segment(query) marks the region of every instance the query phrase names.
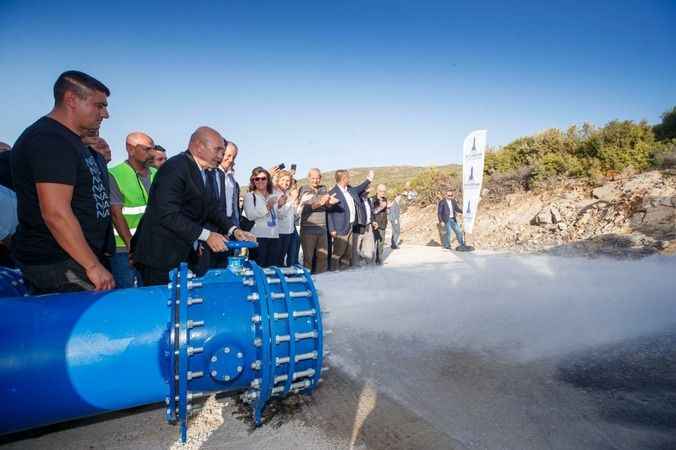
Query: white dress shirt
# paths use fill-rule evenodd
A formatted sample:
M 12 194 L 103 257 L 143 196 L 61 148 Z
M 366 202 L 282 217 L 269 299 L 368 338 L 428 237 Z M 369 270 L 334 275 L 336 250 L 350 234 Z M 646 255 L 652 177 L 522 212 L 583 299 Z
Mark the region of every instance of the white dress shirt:
M 369 198 L 364 198 L 363 201 L 365 207 L 366 213 L 366 224 L 372 223 L 371 222 L 371 214 L 372 214 L 369 200 L 367 199 Z
M 226 213 L 227 217 L 232 217 L 233 213 L 233 199 L 235 187 L 234 172 L 233 170 L 228 170 L 225 174 Z
M 350 224 L 354 224 L 356 220 L 356 210 L 354 200 L 348 189 L 338 185 L 339 188 L 342 192 L 346 200 L 349 210 Z

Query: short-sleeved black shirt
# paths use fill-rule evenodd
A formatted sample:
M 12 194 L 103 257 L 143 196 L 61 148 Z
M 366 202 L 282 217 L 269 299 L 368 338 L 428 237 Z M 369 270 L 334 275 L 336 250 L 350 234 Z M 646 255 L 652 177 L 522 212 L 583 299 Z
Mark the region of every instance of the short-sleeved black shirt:
M 35 184 L 40 182 L 66 184 L 74 187 L 71 207 L 93 252 L 99 257 L 115 248 L 112 234 L 108 178 L 105 162 L 101 156 L 84 145 L 78 135 L 55 120 L 45 116 L 41 118 L 24 131 L 13 147 L 11 164 L 15 191 L 17 195 L 18 225 L 13 244 L 15 257 L 21 263 L 27 265 L 46 264 L 62 261 L 68 258 L 68 254 L 58 245 L 42 218 Z

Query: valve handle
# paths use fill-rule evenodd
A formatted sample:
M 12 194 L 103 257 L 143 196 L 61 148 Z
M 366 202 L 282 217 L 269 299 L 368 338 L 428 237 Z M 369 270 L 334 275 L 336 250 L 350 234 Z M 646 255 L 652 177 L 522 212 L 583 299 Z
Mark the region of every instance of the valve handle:
M 258 247 L 258 243 L 257 242 L 245 241 L 234 240 L 230 240 L 227 242 L 227 246 L 229 249 L 236 250 L 244 248 L 251 249 Z

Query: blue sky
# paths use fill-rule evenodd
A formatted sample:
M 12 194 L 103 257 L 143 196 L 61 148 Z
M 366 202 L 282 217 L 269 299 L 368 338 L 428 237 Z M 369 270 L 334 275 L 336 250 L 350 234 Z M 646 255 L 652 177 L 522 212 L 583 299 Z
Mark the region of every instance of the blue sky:
M 52 108 L 52 84 L 60 72 L 74 68 L 92 74 L 110 87 L 110 117 L 101 130 L 113 149 L 115 162 L 124 159 L 124 137 L 132 130 L 146 131 L 173 154 L 185 149 L 190 132 L 200 125 L 210 125 L 240 145 L 239 178 L 246 178 L 252 166 L 297 162 L 302 174 L 312 165 L 325 169 L 374 165 L 410 164 L 421 165 L 458 162 L 463 139 L 472 129 L 488 128 L 489 145 L 504 145 L 515 138 L 544 129 L 588 121 L 600 125 L 617 118 L 657 122 L 661 113 L 676 104 L 676 3 L 672 1 L 612 1 L 566 2 L 518 1 L 455 2 L 395 1 L 295 2 L 291 1 L 187 2 L 43 2 L 0 0 L 0 82 L 3 86 L 0 140 L 13 143 L 24 128 Z

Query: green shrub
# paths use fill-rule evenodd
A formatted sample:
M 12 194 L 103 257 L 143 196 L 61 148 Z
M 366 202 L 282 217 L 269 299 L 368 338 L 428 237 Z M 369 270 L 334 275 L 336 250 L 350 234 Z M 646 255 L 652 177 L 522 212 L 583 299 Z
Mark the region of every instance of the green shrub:
M 613 121 L 599 129 L 587 123 L 580 127 L 572 126 L 564 132 L 557 129 L 550 129 L 532 136 L 519 138 L 500 149 L 486 154 L 485 171 L 487 175 L 492 175 L 512 173 L 528 173 L 528 179 L 524 180 L 524 185 L 531 186 L 556 176 L 583 177 L 593 180 L 599 180 L 609 171 L 621 171 L 630 167 L 640 171 L 665 162 L 670 160 L 669 150 L 665 150 L 665 143 L 656 142 L 654 130 L 644 121 L 637 123 L 630 121 Z M 676 121 L 676 107 L 672 112 L 663 114 L 663 124 L 669 124 L 672 119 Z
M 422 206 L 425 206 L 436 202 L 440 193 L 449 188 L 456 190 L 460 188 L 459 181 L 458 170 L 443 170 L 432 168 L 424 171 L 416 175 L 410 182 L 410 187 L 417 192 L 416 202 Z
M 657 144 L 651 155 L 651 162 L 655 167 L 664 168 L 671 168 L 676 167 L 676 138 L 669 141 L 665 141 Z
M 668 111 L 662 114 L 662 122 L 654 127 L 653 130 L 657 139 L 662 141 L 666 141 L 676 139 L 676 106 L 670 111 Z
M 577 157 L 563 153 L 550 153 L 542 156 L 534 165 L 532 175 L 535 181 L 541 181 L 545 179 L 557 176 L 571 176 L 575 177 L 585 174 L 585 168 L 583 162 Z
M 602 169 L 620 171 L 628 167 L 632 167 L 638 170 L 644 170 L 649 167 L 651 150 L 655 144 L 654 134 L 651 127 L 645 122 L 635 123 L 631 121 L 612 121 L 604 127 L 593 133 L 582 144 L 578 153 L 580 157 L 599 160 Z

